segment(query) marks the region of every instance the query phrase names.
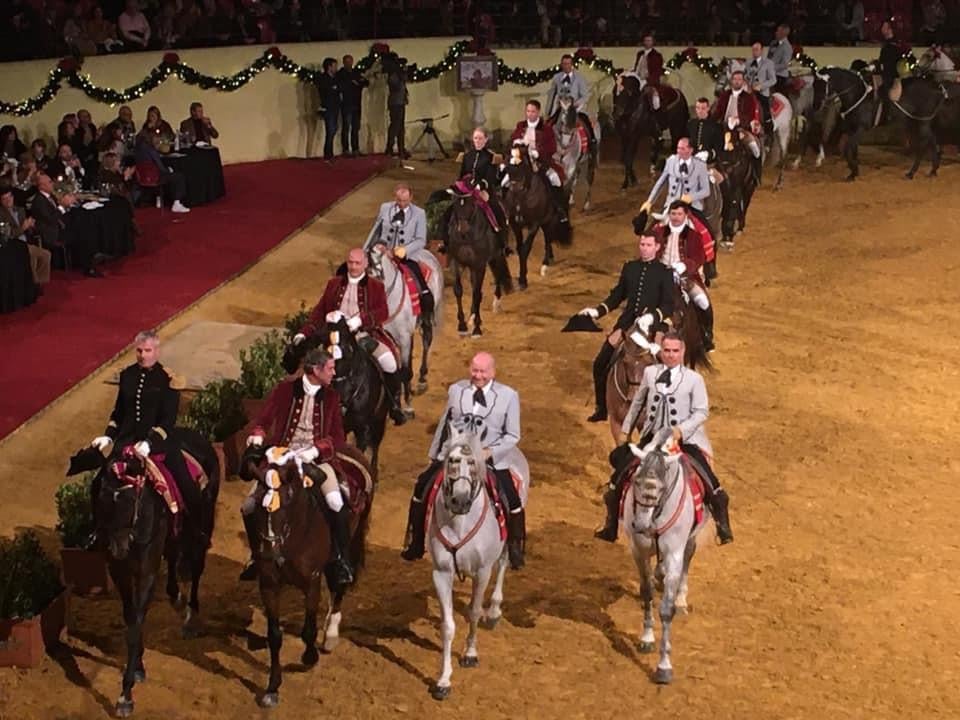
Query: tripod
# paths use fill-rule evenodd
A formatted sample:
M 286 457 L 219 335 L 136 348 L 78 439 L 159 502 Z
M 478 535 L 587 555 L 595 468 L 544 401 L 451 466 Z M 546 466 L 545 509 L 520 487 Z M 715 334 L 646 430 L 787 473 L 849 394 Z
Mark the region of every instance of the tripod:
M 418 122 L 423 124 L 423 130 L 414 144 L 411 149 L 411 154 L 415 152 L 425 138 L 432 137 L 434 143 L 439 150 L 444 159 L 450 158 L 439 138 L 433 125 L 435 120 L 443 119 L 449 117 L 449 113 L 436 118 L 422 118 L 411 121 L 409 124 Z M 434 162 L 434 147 L 427 139 L 427 148 L 428 162 Z

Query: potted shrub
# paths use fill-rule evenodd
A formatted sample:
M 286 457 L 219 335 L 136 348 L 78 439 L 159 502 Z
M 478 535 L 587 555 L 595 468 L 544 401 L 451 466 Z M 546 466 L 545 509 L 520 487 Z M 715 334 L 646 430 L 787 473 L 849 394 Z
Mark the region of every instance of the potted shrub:
M 72 593 L 80 595 L 91 595 L 110 592 L 111 584 L 105 553 L 86 550 L 84 544 L 94 530 L 90 502 L 90 488 L 95 472 L 88 472 L 76 480 L 62 484 L 55 495 L 58 517 L 57 531 L 62 543 L 61 555 L 63 584 L 71 588 Z
M 284 320 L 285 336 L 285 341 L 287 344 L 291 343 L 294 337 L 306 323 L 309 318 L 310 312 L 307 308 L 304 300 L 301 300 L 299 309 L 296 313 L 286 316 Z
M 40 663 L 45 649 L 58 645 L 66 619 L 67 593 L 60 580 L 58 569 L 43 550 L 35 534 L 29 531 L 18 534 L 12 539 L 0 539 L 0 666 L 34 667 Z
M 244 390 L 242 384 L 236 380 L 220 379 L 209 383 L 200 390 L 190 403 L 186 412 L 181 418 L 179 424 L 183 426 L 195 429 L 211 441 L 219 456 L 222 476 L 221 481 L 228 474 L 234 474 L 239 463 L 239 458 L 233 442 L 228 442 L 248 423 L 242 404 Z
M 279 331 L 274 330 L 257 339 L 248 347 L 240 351 L 240 361 L 241 369 L 240 382 L 243 387 L 244 400 L 243 405 L 247 419 L 254 419 L 262 407 L 264 399 L 269 393 L 286 375 L 282 362 L 285 349 L 292 340 L 292 334 L 286 339 Z

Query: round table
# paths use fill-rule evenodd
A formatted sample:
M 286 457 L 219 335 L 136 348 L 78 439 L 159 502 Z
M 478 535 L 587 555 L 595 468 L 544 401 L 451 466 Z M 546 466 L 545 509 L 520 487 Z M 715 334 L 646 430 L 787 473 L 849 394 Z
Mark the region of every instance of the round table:
M 98 254 L 114 257 L 120 257 L 131 253 L 135 248 L 132 207 L 126 199 L 114 198 L 104 203 L 103 207 L 88 210 L 79 205 L 67 214 L 68 227 L 74 243 L 86 243 L 94 255 Z
M 190 208 L 215 201 L 225 195 L 225 185 L 222 162 L 219 151 L 214 145 L 206 147 L 194 147 L 164 156 L 164 162 L 172 169 L 184 175 L 186 182 L 186 194 L 183 203 Z
M 29 252 L 25 243 L 17 238 L 0 240 L 0 313 L 11 312 L 34 303 L 37 295 L 31 270 Z

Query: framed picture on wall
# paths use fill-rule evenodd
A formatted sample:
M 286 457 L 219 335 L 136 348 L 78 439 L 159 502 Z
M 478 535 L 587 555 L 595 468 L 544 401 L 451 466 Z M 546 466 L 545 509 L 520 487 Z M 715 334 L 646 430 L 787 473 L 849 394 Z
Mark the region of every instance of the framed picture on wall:
M 459 91 L 479 90 L 496 91 L 498 87 L 498 70 L 497 59 L 495 55 L 485 55 L 483 56 L 461 56 L 457 62 L 457 87 Z

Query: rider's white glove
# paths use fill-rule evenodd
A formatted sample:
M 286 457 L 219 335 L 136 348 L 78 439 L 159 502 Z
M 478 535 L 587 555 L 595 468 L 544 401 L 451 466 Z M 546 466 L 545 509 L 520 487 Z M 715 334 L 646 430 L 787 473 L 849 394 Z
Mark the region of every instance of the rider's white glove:
M 661 346 L 654 342 L 648 343 L 648 349 L 651 355 L 656 356 L 661 352 Z
M 638 327 L 644 335 L 647 335 L 654 321 L 654 315 L 647 313 L 638 318 L 636 322 Z
M 249 435 L 246 441 L 246 444 L 248 447 L 253 446 L 259 447 L 263 445 L 264 440 L 263 436 L 259 435 Z
M 361 316 L 357 315 L 352 317 L 347 320 L 347 326 L 352 332 L 356 332 L 362 325 L 362 321 Z
M 302 333 L 298 333 L 294 336 L 292 341 L 294 345 L 298 345 L 306 339 L 306 336 Z
M 686 265 L 682 262 L 677 262 L 672 266 L 674 271 L 678 276 L 682 276 L 686 270 Z
M 303 463 L 311 463 L 319 457 L 320 453 L 319 449 L 315 447 L 310 447 L 297 453 L 297 458 Z
M 140 441 L 134 445 L 134 452 L 140 457 L 144 459 L 149 457 L 151 448 L 148 442 L 144 441 Z
M 539 153 L 536 148 L 531 148 L 530 147 L 529 152 L 530 157 L 534 159 L 538 159 L 539 157 Z
M 343 316 L 343 314 L 339 310 L 328 312 L 325 318 L 328 323 L 337 324 Z
M 704 162 L 707 162 L 709 155 L 708 151 L 700 151 L 695 154 L 696 158 Z
M 91 442 L 91 446 L 102 452 L 112 441 L 109 437 L 105 436 L 98 436 Z
M 588 316 L 594 319 L 599 318 L 599 311 L 595 308 L 591 307 L 587 307 L 579 311 L 578 315 L 584 316 Z

